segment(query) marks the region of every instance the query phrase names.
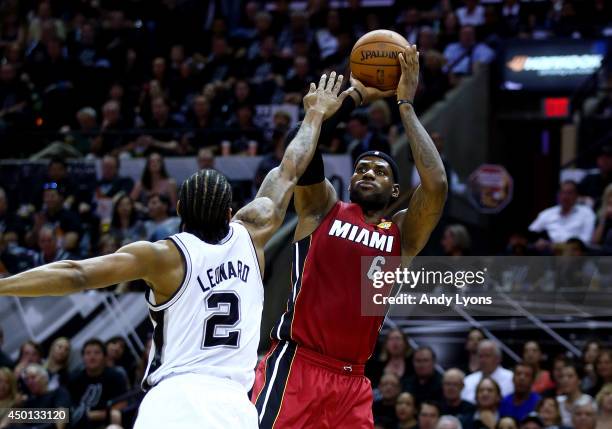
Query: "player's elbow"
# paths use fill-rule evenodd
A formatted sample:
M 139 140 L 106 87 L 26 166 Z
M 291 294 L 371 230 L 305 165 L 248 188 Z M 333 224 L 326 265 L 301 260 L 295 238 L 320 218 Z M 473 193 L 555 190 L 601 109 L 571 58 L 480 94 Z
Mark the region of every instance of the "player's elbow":
M 87 280 L 85 271 L 79 261 L 66 260 L 57 263 L 62 265 L 61 266 L 62 271 L 65 273 L 64 277 L 66 281 L 69 286 L 70 290 L 75 291 L 80 291 L 85 289 L 87 285 Z

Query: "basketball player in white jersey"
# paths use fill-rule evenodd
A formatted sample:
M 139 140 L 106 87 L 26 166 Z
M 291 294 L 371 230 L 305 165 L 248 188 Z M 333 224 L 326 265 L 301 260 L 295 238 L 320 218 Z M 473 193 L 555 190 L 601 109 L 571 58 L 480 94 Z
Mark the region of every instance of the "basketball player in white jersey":
M 253 385 L 264 293 L 262 282 L 265 244 L 281 224 L 297 181 L 308 165 L 314 153 L 322 122 L 339 108 L 347 91 L 338 96 L 343 77 L 331 72 L 329 79 L 323 74 L 317 88 L 313 83 L 304 99 L 305 117 L 298 133 L 288 146 L 280 165 L 266 176 L 255 199 L 231 217 L 231 188 L 225 177 L 214 170 L 201 170 L 186 180 L 181 187 L 177 209 L 182 221 L 182 232 L 158 243 L 138 242 L 127 245 L 113 254 L 85 260 L 56 262 L 4 279 L 0 279 L 0 295 L 26 296 L 63 295 L 92 288 L 99 288 L 143 278 L 151 288 L 146 295 L 154 328 L 153 345 L 142 387 L 149 390 L 141 405 L 135 428 L 142 429 L 258 428 L 257 412 L 246 395 Z

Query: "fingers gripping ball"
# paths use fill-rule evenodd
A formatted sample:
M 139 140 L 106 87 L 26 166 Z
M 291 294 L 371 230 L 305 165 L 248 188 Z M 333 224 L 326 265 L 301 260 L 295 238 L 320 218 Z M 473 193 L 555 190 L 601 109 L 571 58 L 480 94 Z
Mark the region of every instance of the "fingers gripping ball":
M 367 86 L 375 87 L 381 90 L 391 90 L 397 87 L 401 74 L 401 70 L 398 58 L 398 54 L 403 51 L 409 46 L 409 42 L 398 33 L 388 30 L 376 30 L 368 33 L 361 37 L 355 44 L 350 56 L 350 63 L 351 71 L 355 77 Z

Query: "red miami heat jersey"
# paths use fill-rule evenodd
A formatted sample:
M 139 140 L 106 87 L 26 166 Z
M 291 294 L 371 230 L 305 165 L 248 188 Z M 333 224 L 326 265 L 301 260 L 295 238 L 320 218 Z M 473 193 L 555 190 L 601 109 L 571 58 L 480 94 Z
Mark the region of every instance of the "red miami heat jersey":
M 384 317 L 361 316 L 360 272 L 361 258 L 365 256 L 400 256 L 400 231 L 394 223 L 382 221 L 375 225 L 367 224 L 360 205 L 338 201 L 314 232 L 309 236 L 295 243 L 291 276 L 292 288 L 286 311 L 271 333 L 273 339 L 294 341 L 299 345 L 336 359 L 355 364 L 364 364 L 372 353 Z

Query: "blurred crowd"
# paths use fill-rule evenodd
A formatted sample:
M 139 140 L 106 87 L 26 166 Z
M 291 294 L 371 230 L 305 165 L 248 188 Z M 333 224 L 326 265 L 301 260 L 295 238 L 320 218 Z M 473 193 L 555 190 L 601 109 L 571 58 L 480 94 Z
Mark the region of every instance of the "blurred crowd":
M 141 0 L 82 0 L 76 3 L 60 0 L 5 0 L 0 6 L 0 154 L 3 158 L 25 156 L 38 152 L 72 157 L 114 155 L 145 156 L 155 151 L 167 156 L 192 154 L 206 146 L 216 154 L 261 154 L 274 152 L 273 131 L 286 132 L 287 116 L 283 111 L 268 129 L 255 121 L 257 105 L 281 104 L 298 105 L 308 84 L 324 70 L 347 71 L 350 51 L 357 38 L 371 30 L 382 28 L 394 29 L 419 46 L 421 57 L 420 87 L 415 102 L 417 111 L 423 112 L 480 63 L 491 62 L 502 38 L 589 37 L 602 34 L 610 4 L 602 0 L 578 2 L 563 0 L 537 2 L 460 0 L 425 0 L 409 3 L 398 1 L 386 7 L 365 7 L 360 0 L 349 1 L 346 8 L 332 9 L 323 1 L 219 1 L 169 0 L 145 2 Z M 394 109 L 381 103 L 372 107 L 358 120 L 378 137 L 387 138 L 392 145 L 398 131 L 391 126 L 399 122 Z M 326 150 L 330 152 L 344 152 L 353 141 L 365 138 L 359 127 L 348 124 Z
M 480 329 L 470 329 L 465 341 L 465 353 L 447 368 L 442 368 L 437 361 L 435 350 L 428 346 L 410 347 L 404 332 L 398 329 L 391 329 L 383 340 L 381 350 L 366 366 L 366 373 L 373 385 L 375 398 L 373 409 L 376 429 L 605 429 L 612 427 L 612 350 L 604 348 L 598 341 L 585 341 L 581 357 L 562 354 L 548 357 L 537 341 L 526 341 L 520 351 L 522 360 L 509 369 L 502 366 L 502 353 L 499 343 L 486 338 Z
M 464 350 L 445 367 L 441 366 L 432 347 L 425 345 L 410 347 L 405 331 L 392 329 L 383 337 L 378 351 L 366 366 L 366 375 L 372 383 L 374 399 L 373 408 L 375 429 L 609 429 L 612 425 L 612 350 L 595 340 L 583 340 L 581 355 L 559 354 L 552 356 L 544 351 L 537 340 L 525 341 L 518 352 L 521 360 L 506 368 L 501 364 L 509 358 L 500 348 L 500 342 L 487 339 L 481 330 L 473 328 L 466 334 Z M 29 340 L 22 345 L 16 361 L 12 361 L 2 350 L 3 335 L 0 327 L 0 428 L 11 427 L 5 419 L 9 408 L 65 407 L 70 409 L 70 427 L 91 429 L 132 427 L 138 406 L 144 395 L 139 388 L 147 363 L 150 339 L 146 343 L 142 356 L 137 356 L 123 337 L 114 337 L 104 342 L 94 338 L 86 341 L 80 350 L 73 350 L 69 338 L 57 337 L 45 348 Z

